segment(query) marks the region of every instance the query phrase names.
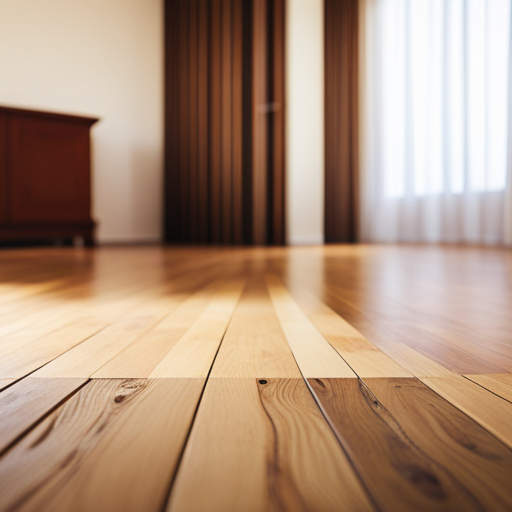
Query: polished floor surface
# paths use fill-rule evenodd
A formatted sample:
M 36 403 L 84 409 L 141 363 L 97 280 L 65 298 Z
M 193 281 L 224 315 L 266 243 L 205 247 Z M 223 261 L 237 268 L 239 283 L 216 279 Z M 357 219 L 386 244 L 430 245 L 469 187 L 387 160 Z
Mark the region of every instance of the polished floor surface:
M 409 511 L 512 511 L 512 251 L 489 248 L 390 245 L 251 249 L 160 247 L 49 248 L 0 251 L 0 511 L 124 512 Z

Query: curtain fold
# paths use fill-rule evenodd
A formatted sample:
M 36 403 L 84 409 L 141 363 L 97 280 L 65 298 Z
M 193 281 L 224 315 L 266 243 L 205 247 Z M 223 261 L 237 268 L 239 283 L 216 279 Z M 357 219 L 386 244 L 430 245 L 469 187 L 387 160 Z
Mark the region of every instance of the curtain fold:
M 408 0 L 363 0 L 361 4 L 363 29 L 361 91 L 363 108 L 361 122 L 361 237 L 363 241 L 386 242 L 457 242 L 499 244 L 512 239 L 511 155 L 506 152 L 511 145 L 508 126 L 512 121 L 511 108 L 507 109 L 512 81 L 510 74 L 510 0 L 430 0 L 426 2 L 412 2 Z
M 507 181 L 505 190 L 504 207 L 504 224 L 503 237 L 505 245 L 512 247 L 512 30 L 511 28 L 509 36 L 509 65 L 508 69 L 509 73 L 508 121 L 508 154 L 507 177 Z M 510 27 L 512 28 L 512 8 L 510 14 Z
M 338 243 L 355 242 L 358 236 L 357 227 L 359 186 L 358 181 L 359 87 L 358 83 L 359 73 L 359 48 L 358 22 L 359 10 L 358 0 L 325 0 L 324 20 L 325 34 L 325 192 L 324 230 L 326 243 Z

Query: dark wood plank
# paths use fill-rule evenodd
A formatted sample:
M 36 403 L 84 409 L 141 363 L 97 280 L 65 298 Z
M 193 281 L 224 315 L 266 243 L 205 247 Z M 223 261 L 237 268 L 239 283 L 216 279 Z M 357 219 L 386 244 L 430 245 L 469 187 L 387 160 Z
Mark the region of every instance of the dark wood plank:
M 95 380 L 86 386 L 46 419 L 0 460 L 0 506 L 1 510 L 66 512 L 115 511 L 160 511 L 163 504 L 204 383 L 204 379 L 164 379 L 160 380 Z
M 453 465 L 437 459 L 425 443 L 419 444 L 413 431 L 390 412 L 360 379 L 308 379 L 309 384 L 338 438 L 380 509 L 392 511 L 401 510 L 483 510 L 483 506 L 473 487 L 465 484 L 459 471 Z M 496 440 L 488 438 L 487 447 L 494 446 L 494 456 L 502 455 L 497 448 Z M 415 379 L 400 379 L 401 386 L 416 385 Z M 479 439 L 486 435 L 479 431 Z M 509 465 L 502 459 L 501 464 Z M 454 409 L 454 416 L 459 412 Z M 501 467 L 495 464 L 494 469 Z M 434 436 L 431 441 L 436 441 Z
M 457 480 L 467 489 L 486 510 L 512 510 L 512 494 L 510 490 L 510 475 L 512 475 L 512 450 L 492 435 L 488 431 L 416 379 L 396 379 L 364 379 L 365 383 L 378 399 L 389 411 L 415 444 L 440 465 L 456 476 Z

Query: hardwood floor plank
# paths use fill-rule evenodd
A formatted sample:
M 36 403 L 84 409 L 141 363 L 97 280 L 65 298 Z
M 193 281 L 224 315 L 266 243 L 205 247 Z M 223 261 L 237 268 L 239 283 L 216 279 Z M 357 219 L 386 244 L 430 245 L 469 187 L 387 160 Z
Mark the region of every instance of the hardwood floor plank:
M 179 300 L 171 299 L 157 299 L 142 305 L 135 314 L 128 314 L 117 322 L 73 348 L 31 375 L 37 378 L 88 378 L 106 363 L 134 341 L 141 335 L 149 330 L 169 314 L 179 305 Z
M 158 246 L 0 250 L 0 438 L 7 447 L 0 459 L 0 510 L 69 511 L 164 510 L 177 462 L 201 395 L 195 441 L 189 446 L 170 503 L 179 510 L 236 512 L 344 510 L 510 510 L 511 394 L 512 334 L 511 250 L 487 247 L 439 247 L 403 244 L 300 247 L 187 247 Z M 312 390 L 339 438 L 339 442 L 312 396 Z M 300 376 L 309 377 L 310 390 Z
M 506 374 L 482 375 L 465 375 L 465 377 L 469 379 L 504 399 L 512 403 L 512 374 Z
M 162 360 L 195 322 L 219 289 L 221 283 L 214 281 L 214 283 L 200 290 L 186 299 L 171 313 L 149 331 L 145 333 L 93 374 L 93 378 L 148 378 Z
M 375 346 L 358 331 L 330 308 L 310 294 L 303 292 L 298 300 L 300 306 L 316 328 L 350 366 L 359 377 L 411 377 L 412 374 Z
M 393 341 L 388 341 L 382 348 L 389 356 L 416 377 L 450 377 L 455 374 L 443 366 L 427 357 L 408 345 L 404 343 Z
M 268 378 L 300 378 L 301 375 L 290 348 L 282 331 L 264 283 L 258 279 L 249 282 L 239 302 L 228 327 L 211 373 L 211 378 L 256 378 L 263 374 Z
M 13 382 L 16 380 L 14 379 L 0 379 L 0 391 L 2 390 L 8 386 Z
M 357 376 L 352 370 L 311 323 L 275 275 L 267 275 L 266 281 L 270 296 L 280 323 L 302 374 L 306 378 L 343 377 L 348 378 Z
M 47 363 L 88 338 L 96 334 L 106 327 L 106 324 L 90 321 L 78 321 L 50 333 L 29 343 L 14 348 L 8 351 L 3 352 L 0 358 L 0 376 L 15 379 L 23 377 Z
M 197 320 L 167 354 L 158 365 L 150 374 L 150 378 L 162 378 L 177 377 L 190 378 L 194 377 L 205 378 L 208 374 L 231 317 L 245 285 L 244 280 L 234 280 L 221 289 Z
M 86 383 L 87 379 L 38 379 L 26 378 L 0 393 L 0 454 L 14 441 L 53 408 L 62 402 L 70 395 Z
M 438 464 L 458 480 L 464 493 L 474 496 L 475 503 L 480 503 L 482 510 L 504 511 L 512 509 L 512 494 L 510 490 L 510 475 L 512 475 L 512 450 L 477 423 L 416 379 L 364 379 L 365 384 L 390 413 L 414 444 L 426 453 Z
M 510 447 L 512 447 L 512 404 L 465 378 L 455 374 L 450 377 L 442 378 L 421 378 L 420 380 L 433 390 L 472 418 Z
M 471 493 L 464 489 L 455 476 L 433 460 L 428 452 L 421 449 L 397 420 L 359 379 L 308 379 L 309 384 L 338 438 L 366 485 L 381 510 L 391 511 L 402 510 L 428 511 L 449 510 L 482 510 L 481 506 Z
M 242 379 L 211 379 L 208 383 L 171 494 L 167 512 L 229 512 L 233 511 L 256 512 L 270 511 L 291 512 L 315 511 L 319 512 L 341 510 L 360 511 L 373 509 L 362 487 L 302 379 Z
M 203 379 L 186 379 L 130 380 L 93 380 L 45 420 L 0 460 L 0 510 L 51 512 L 131 512 L 156 512 L 161 510 L 198 401 L 204 384 Z

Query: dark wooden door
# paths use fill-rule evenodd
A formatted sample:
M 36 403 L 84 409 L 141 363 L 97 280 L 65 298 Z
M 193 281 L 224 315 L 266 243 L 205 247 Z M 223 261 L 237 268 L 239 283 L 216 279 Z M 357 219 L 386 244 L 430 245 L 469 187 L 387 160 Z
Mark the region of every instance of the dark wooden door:
M 90 221 L 89 163 L 89 126 L 60 121 L 21 115 L 9 117 L 9 179 L 8 190 L 9 200 L 8 213 L 10 222 L 16 224 L 76 223 Z

